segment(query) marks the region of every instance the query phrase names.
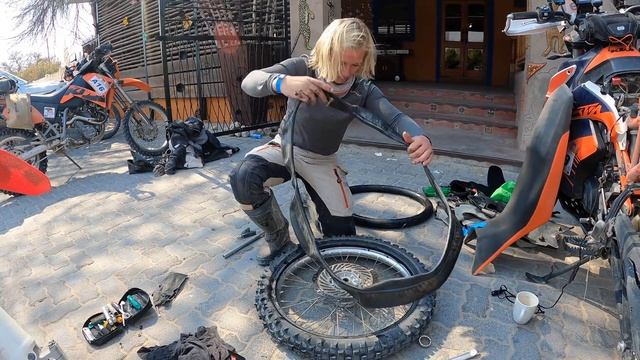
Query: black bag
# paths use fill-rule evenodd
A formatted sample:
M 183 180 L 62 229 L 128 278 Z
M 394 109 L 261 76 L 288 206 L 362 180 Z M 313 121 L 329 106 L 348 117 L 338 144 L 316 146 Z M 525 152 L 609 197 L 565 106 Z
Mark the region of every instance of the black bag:
M 84 322 L 82 329 L 82 333 L 86 341 L 90 344 L 96 346 L 102 345 L 117 335 L 123 332 L 126 326 L 132 325 L 145 313 L 152 307 L 150 296 L 143 290 L 138 288 L 131 288 L 123 295 L 116 305 L 123 304 L 122 310 L 126 313 L 127 318 L 119 308 L 112 316 L 119 321 L 110 321 L 104 311 L 93 315 Z
M 589 43 L 598 44 L 610 44 L 610 37 L 618 39 L 622 39 L 631 33 L 634 41 L 637 37 L 638 33 L 638 20 L 631 14 L 612 14 L 614 15 L 601 16 L 595 15 L 586 17 L 579 29 L 582 38 Z

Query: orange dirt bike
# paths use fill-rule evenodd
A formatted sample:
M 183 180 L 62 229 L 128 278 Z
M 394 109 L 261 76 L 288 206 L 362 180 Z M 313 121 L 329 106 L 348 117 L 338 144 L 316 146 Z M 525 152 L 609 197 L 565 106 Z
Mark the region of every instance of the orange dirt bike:
M 543 33 L 550 28 L 564 26 L 574 31 L 566 41 L 571 52 L 549 83 L 546 102 L 537 122 L 515 190 L 504 211 L 486 224 L 485 228 L 476 230 L 477 241 L 473 272 L 477 274 L 513 243 L 550 220 L 555 203 L 559 203 L 575 220 L 574 229 L 556 234 L 559 245 L 580 258 L 575 264 L 542 276 L 526 273 L 529 281 L 544 283 L 564 273 L 572 272 L 571 280 L 581 265 L 595 258 L 609 259 L 612 271 L 620 321 L 621 336 L 618 346 L 623 358 L 634 359 L 640 355 L 640 235 L 637 223 L 640 218 L 640 179 L 628 175 L 640 158 L 640 141 L 637 136 L 640 92 L 640 53 L 636 47 L 640 32 L 640 18 L 634 14 L 640 6 L 630 7 L 615 14 L 601 13 L 602 0 L 575 0 L 576 14 L 553 10 L 554 5 L 566 5 L 564 0 L 549 0 L 547 5 L 534 12 L 508 14 L 505 33 L 512 36 Z
M 80 63 L 76 74 L 64 87 L 52 93 L 42 95 L 12 94 L 15 87 L 11 80 L 0 80 L 0 95 L 5 95 L 6 105 L 2 113 L 6 121 L 6 127 L 0 127 L 0 148 L 13 153 L 45 172 L 47 168 L 47 151 L 60 152 L 66 155 L 65 150 L 70 147 L 78 147 L 102 140 L 109 117 L 109 111 L 114 103 L 126 111 L 123 124 L 127 141 L 134 151 L 147 155 L 160 155 L 168 148 L 166 133 L 169 121 L 163 107 L 151 101 L 135 101 L 125 92 L 124 88 L 131 87 L 148 92 L 152 89 L 145 82 L 131 78 L 121 79 L 117 63 L 109 54 L 113 48 L 107 43 L 95 49 L 85 60 Z

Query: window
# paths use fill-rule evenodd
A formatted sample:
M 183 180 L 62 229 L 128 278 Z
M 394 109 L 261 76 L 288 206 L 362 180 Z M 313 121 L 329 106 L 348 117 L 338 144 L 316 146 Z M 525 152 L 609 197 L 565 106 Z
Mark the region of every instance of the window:
M 377 42 L 382 42 L 390 40 L 407 40 L 411 41 L 415 40 L 415 0 L 373 0 L 373 32 Z

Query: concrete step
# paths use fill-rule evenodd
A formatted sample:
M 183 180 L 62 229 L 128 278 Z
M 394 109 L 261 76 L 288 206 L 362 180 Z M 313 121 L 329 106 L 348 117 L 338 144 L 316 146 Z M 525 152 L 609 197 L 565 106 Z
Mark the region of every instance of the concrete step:
M 496 164 L 503 164 L 521 166 L 524 158 L 524 151 L 518 148 L 516 138 L 500 134 L 480 132 L 463 128 L 458 128 L 443 126 L 428 126 L 424 123 L 419 123 L 433 141 L 435 153 L 439 155 L 490 162 Z M 405 147 L 396 143 L 380 133 L 357 120 L 353 120 L 343 140 L 348 143 L 376 146 L 398 149 L 404 149 Z
M 517 127 L 512 124 L 507 125 L 501 124 L 494 124 L 490 122 L 483 122 L 477 123 L 472 121 L 468 118 L 463 119 L 463 121 L 459 121 L 448 119 L 446 115 L 441 118 L 433 118 L 425 119 L 418 117 L 412 116 L 413 119 L 429 133 L 438 128 L 469 132 L 467 133 L 488 136 L 497 136 L 496 141 L 500 141 L 501 139 L 508 140 L 517 139 Z
M 441 127 L 446 129 L 465 130 L 472 134 L 479 134 L 497 136 L 496 140 L 500 142 L 500 137 L 507 139 L 515 139 L 517 135 L 515 96 L 509 91 L 501 89 L 463 85 L 436 84 L 412 82 L 384 82 L 377 84 L 393 104 L 399 109 L 417 121 L 428 131 L 435 127 Z
M 424 117 L 436 117 L 440 114 L 457 115 L 463 118 L 468 116 L 489 121 L 501 121 L 507 123 L 514 123 L 516 116 L 516 110 L 515 106 L 500 104 L 493 104 L 489 102 L 469 101 L 462 101 L 456 98 L 446 99 L 438 99 L 413 96 L 394 96 L 389 98 L 393 104 L 404 112 L 410 112 L 420 114 Z
M 425 102 L 444 102 L 453 104 L 486 105 L 490 105 L 496 108 L 515 110 L 516 107 L 514 94 L 509 90 L 504 89 L 471 85 L 449 84 L 439 84 L 416 82 L 377 82 L 376 84 L 388 98 L 400 98 L 405 97 L 412 98 L 425 99 Z

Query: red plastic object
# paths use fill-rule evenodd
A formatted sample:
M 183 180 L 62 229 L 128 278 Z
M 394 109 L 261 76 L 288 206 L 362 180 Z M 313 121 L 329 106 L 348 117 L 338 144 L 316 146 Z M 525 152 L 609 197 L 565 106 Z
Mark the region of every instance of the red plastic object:
M 30 164 L 11 153 L 4 150 L 0 149 L 0 190 L 12 192 L 25 195 L 40 195 L 49 192 L 51 189 L 50 179 L 43 173 Z

